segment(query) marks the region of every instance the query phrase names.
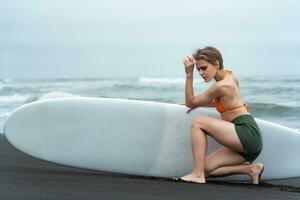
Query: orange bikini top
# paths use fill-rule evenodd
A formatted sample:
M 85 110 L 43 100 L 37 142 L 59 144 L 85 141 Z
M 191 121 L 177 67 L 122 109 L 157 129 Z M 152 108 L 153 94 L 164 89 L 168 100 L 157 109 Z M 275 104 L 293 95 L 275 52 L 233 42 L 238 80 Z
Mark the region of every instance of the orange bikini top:
M 251 111 L 250 110 L 249 106 L 245 104 L 244 104 L 240 106 L 236 107 L 226 110 L 225 108 L 218 99 L 214 99 L 214 101 L 213 102 L 216 108 L 219 113 L 223 113 L 237 109 L 244 107 L 246 108 L 247 112 Z M 233 72 L 232 71 L 228 71 L 227 69 L 227 72 L 225 76 L 229 73 Z
M 219 100 L 218 99 L 214 99 L 214 100 L 213 102 L 216 108 L 219 113 L 223 113 L 237 109 L 244 107 L 245 107 L 248 113 L 250 110 L 248 105 L 244 104 L 240 106 L 236 107 L 226 110 Z

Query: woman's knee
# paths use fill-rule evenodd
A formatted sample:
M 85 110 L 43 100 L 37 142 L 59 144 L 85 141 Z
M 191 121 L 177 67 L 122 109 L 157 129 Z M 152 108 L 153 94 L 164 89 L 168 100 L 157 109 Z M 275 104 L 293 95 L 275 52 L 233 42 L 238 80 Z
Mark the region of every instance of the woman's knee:
M 205 125 L 209 123 L 210 123 L 210 119 L 209 117 L 201 116 L 202 117 L 197 117 L 193 119 L 192 124 L 192 130 L 193 128 L 197 129 L 201 128 L 199 129 L 204 129 Z

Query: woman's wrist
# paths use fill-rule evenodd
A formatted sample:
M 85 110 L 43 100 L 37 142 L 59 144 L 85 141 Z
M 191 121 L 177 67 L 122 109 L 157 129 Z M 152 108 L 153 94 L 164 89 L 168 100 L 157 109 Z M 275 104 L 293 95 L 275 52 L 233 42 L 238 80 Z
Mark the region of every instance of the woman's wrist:
M 193 73 L 186 73 L 186 77 L 189 78 L 193 77 Z

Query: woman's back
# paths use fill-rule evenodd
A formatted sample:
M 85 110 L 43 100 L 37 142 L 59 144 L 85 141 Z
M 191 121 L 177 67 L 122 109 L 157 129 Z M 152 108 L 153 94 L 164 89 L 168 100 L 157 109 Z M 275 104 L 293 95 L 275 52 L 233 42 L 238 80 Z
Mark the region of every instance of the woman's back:
M 240 116 L 241 115 L 248 114 L 247 107 L 244 106 L 244 103 L 240 94 L 239 82 L 237 78 L 233 72 L 227 70 L 226 76 L 221 80 L 216 83 L 220 89 L 220 97 L 216 99 L 215 100 L 215 105 L 217 109 L 220 113 L 222 118 L 223 119 L 227 121 L 231 121 L 236 117 Z

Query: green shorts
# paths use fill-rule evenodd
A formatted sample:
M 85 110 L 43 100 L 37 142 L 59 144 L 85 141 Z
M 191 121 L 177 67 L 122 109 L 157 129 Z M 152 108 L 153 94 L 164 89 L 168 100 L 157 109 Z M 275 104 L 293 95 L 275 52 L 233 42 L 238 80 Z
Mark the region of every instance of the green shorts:
M 240 153 L 246 160 L 247 161 L 251 163 L 258 157 L 262 150 L 263 144 L 261 132 L 255 120 L 252 115 L 247 114 L 245 115 L 238 116 L 238 117 L 231 121 L 235 125 L 235 129 L 237 134 L 244 149 L 244 151 Z

